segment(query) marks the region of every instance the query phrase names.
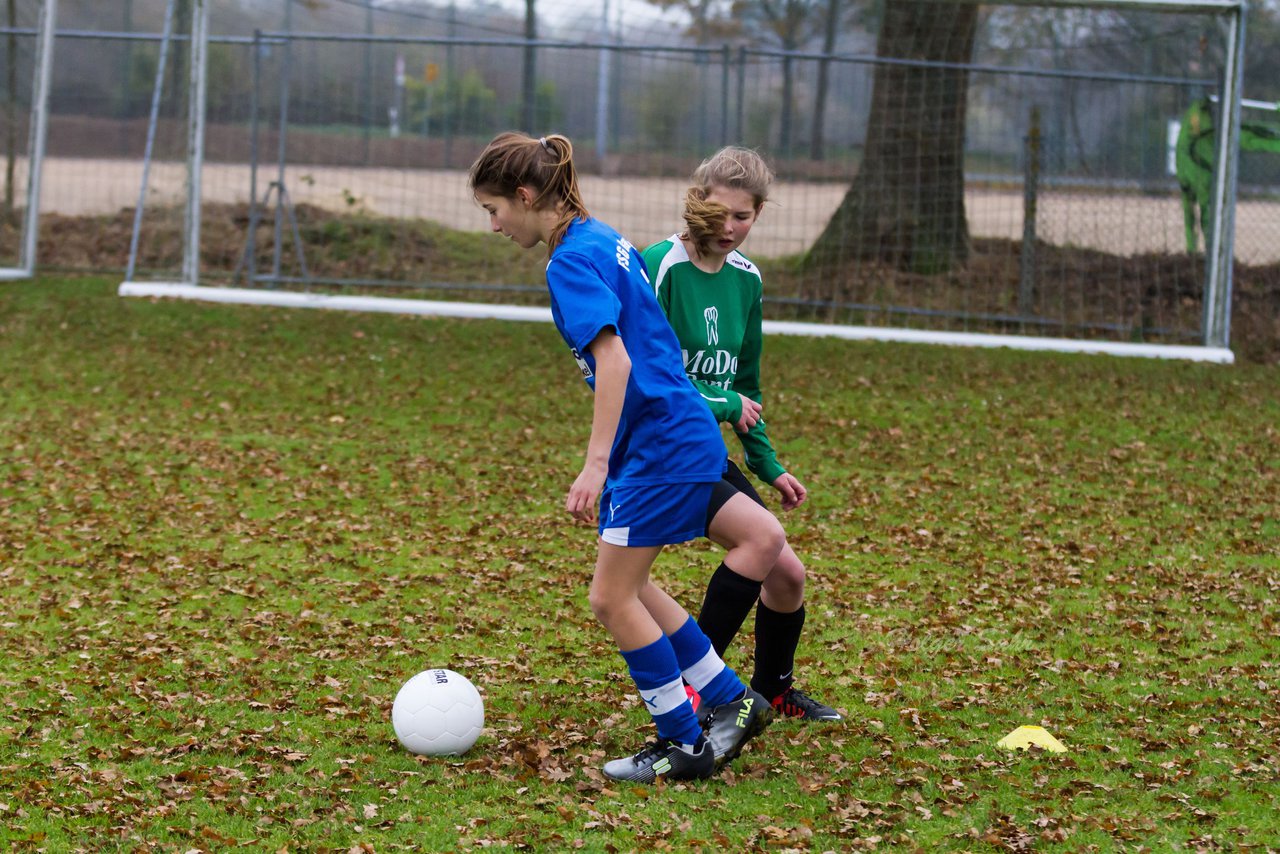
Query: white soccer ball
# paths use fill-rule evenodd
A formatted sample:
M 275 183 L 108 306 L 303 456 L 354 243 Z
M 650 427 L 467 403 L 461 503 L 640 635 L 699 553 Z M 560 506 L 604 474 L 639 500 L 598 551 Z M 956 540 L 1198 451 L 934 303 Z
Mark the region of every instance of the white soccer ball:
M 393 728 L 400 743 L 412 753 L 432 756 L 461 755 L 471 748 L 481 733 L 484 725 L 484 712 L 482 699 L 476 688 L 466 677 L 447 669 L 433 669 L 420 672 L 405 683 L 396 695 L 392 710 Z

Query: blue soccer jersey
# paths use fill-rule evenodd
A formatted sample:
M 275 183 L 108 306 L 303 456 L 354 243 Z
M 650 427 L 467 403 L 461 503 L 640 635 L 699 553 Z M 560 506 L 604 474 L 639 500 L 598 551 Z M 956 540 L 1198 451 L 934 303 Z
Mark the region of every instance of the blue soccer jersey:
M 612 328 L 619 335 L 631 359 L 631 372 L 609 463 L 608 482 L 611 487 L 718 481 L 725 469 L 726 451 L 717 423 L 685 375 L 680 346 L 655 297 L 638 251 L 612 228 L 594 218 L 574 222 L 551 255 L 546 272 L 554 323 L 576 358 L 584 377 L 594 392 L 595 360 L 587 348 L 602 330 Z

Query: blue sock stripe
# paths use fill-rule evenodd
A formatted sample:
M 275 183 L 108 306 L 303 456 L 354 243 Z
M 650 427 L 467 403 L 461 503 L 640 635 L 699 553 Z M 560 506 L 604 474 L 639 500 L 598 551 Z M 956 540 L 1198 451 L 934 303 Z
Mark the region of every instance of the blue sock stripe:
M 670 642 L 676 656 L 679 667 L 683 672 L 701 660 L 712 646 L 710 641 L 694 619 L 690 616 L 686 623 L 678 630 L 670 636 Z
M 653 716 L 659 737 L 668 739 L 681 744 L 694 745 L 702 734 L 702 731 L 695 713 L 687 700 L 670 713 Z

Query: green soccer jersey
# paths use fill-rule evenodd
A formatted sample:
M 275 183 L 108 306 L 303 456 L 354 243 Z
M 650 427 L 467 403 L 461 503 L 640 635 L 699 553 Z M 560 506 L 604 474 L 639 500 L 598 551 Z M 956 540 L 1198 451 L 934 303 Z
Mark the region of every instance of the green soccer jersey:
M 719 421 L 733 423 L 741 417 L 741 395 L 760 403 L 760 359 L 762 347 L 762 281 L 758 268 L 736 250 L 728 255 L 722 269 L 713 275 L 694 266 L 678 236 L 673 236 L 644 250 L 643 257 L 659 302 L 680 341 L 685 370 Z M 742 443 L 747 467 L 762 480 L 771 485 L 784 471 L 767 436 L 765 421 L 761 419 L 745 434 L 736 433 Z

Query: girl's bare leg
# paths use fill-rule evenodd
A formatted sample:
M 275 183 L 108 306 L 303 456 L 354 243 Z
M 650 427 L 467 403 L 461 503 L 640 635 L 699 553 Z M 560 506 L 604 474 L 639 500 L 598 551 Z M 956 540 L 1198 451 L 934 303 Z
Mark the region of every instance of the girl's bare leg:
M 591 611 L 610 633 L 620 650 L 638 649 L 654 642 L 663 635 L 662 630 L 641 601 L 641 592 L 649 583 L 650 570 L 662 547 L 621 547 L 601 541 L 589 595 Z
M 783 549 L 775 564 L 763 582 L 760 600 L 771 610 L 782 613 L 790 613 L 799 609 L 804 602 L 805 570 L 804 565 L 788 543 Z
M 786 545 L 785 531 L 773 514 L 753 501 L 748 496 L 738 493 L 724 504 L 712 519 L 708 529 L 708 537 L 727 549 L 724 561 L 735 573 L 755 581 L 763 581 L 770 573 Z

